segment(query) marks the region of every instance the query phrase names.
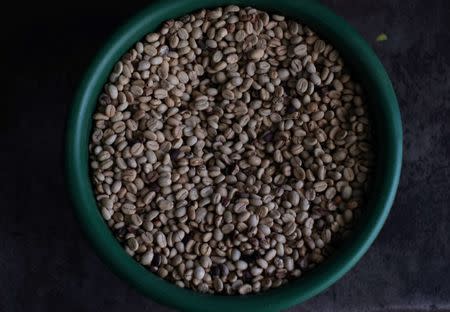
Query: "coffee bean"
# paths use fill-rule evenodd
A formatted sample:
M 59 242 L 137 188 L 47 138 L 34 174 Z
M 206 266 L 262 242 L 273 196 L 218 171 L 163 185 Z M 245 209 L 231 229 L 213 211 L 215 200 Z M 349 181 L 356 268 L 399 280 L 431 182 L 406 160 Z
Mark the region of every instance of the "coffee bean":
M 371 135 L 371 125 L 362 88 L 352 77 L 338 51 L 307 27 L 283 16 L 231 5 L 226 7 L 200 11 L 175 20 L 166 21 L 157 32 L 148 34 L 127 51 L 114 66 L 98 98 L 98 105 L 93 115 L 89 151 L 92 181 L 96 200 L 102 216 L 127 252 L 150 271 L 180 286 L 202 292 L 229 295 L 255 293 L 279 286 L 320 264 L 338 248 L 337 241 L 344 240 L 361 213 L 374 165 L 374 150 Z

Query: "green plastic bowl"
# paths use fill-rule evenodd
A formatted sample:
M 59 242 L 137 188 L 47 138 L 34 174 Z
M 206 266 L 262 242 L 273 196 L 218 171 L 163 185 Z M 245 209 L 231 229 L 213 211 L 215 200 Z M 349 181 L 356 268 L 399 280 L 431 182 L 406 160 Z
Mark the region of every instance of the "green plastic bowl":
M 133 18 L 112 37 L 97 56 L 88 71 L 81 85 L 71 111 L 67 131 L 66 161 L 67 179 L 76 213 L 84 231 L 96 251 L 115 273 L 146 295 L 158 302 L 186 311 L 259 311 L 277 311 L 307 300 L 330 286 L 346 273 L 362 256 L 373 242 L 385 221 L 394 199 L 400 175 L 402 152 L 402 135 L 400 113 L 392 85 L 382 65 L 366 42 L 342 19 L 320 4 L 311 0 L 255 0 L 251 1 L 237 0 L 205 0 L 191 1 L 173 0 L 153 4 Z M 221 6 L 234 3 L 243 6 L 251 6 L 270 12 L 276 12 L 307 24 L 335 46 L 340 52 L 356 76 L 362 83 L 368 95 L 369 107 L 375 127 L 377 147 L 377 168 L 373 185 L 364 216 L 359 222 L 354 234 L 330 259 L 299 279 L 289 282 L 285 286 L 259 294 L 243 296 L 224 296 L 200 294 L 174 285 L 149 272 L 127 255 L 106 225 L 97 208 L 89 177 L 88 160 L 88 147 L 93 113 L 99 93 L 115 63 L 124 53 L 146 34 L 156 29 L 165 20 L 179 17 L 199 9 Z

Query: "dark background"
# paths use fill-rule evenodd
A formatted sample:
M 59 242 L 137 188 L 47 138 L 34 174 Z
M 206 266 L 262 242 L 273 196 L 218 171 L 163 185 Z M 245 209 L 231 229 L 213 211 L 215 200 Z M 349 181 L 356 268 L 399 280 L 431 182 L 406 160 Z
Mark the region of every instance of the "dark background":
M 72 3 L 44 3 L 28 4 L 16 1 L 11 9 L 3 10 L 2 45 L 2 81 L 0 124 L 0 311 L 68 311 L 172 311 L 145 298 L 116 277 L 98 258 L 83 237 L 75 220 L 65 187 L 63 168 L 63 149 L 65 125 L 72 98 L 83 73 L 99 47 L 117 27 L 147 3 L 143 1 Z M 392 211 L 378 239 L 359 263 L 336 284 L 320 295 L 288 311 L 450 311 L 450 160 L 450 77 L 450 1 L 403 1 L 381 0 L 373 1 L 321 0 L 346 18 L 371 44 L 385 66 L 395 86 L 402 114 L 404 130 L 404 157 L 401 181 Z M 375 38 L 381 32 L 388 33 L 388 41 L 376 43 Z

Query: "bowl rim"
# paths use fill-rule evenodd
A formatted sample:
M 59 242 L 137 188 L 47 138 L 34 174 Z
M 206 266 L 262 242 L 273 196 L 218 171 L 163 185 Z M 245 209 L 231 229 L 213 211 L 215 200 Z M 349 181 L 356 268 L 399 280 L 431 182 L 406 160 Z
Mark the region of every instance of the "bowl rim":
M 66 179 L 77 218 L 86 236 L 102 260 L 118 275 L 146 295 L 158 302 L 186 311 L 226 311 L 232 309 L 240 311 L 272 311 L 284 309 L 313 297 L 334 283 L 353 267 L 374 241 L 384 223 L 391 208 L 399 182 L 402 158 L 402 130 L 400 113 L 393 87 L 385 70 L 373 51 L 360 35 L 341 18 L 315 0 L 280 0 L 276 1 L 266 0 L 212 0 L 192 1 L 174 0 L 154 3 L 145 8 L 117 31 L 98 53 L 85 75 L 70 111 L 66 134 Z M 252 6 L 263 10 L 280 12 L 288 17 L 292 17 L 309 25 L 319 33 L 327 33 L 325 37 L 337 47 L 336 41 L 345 48 L 357 47 L 359 58 L 355 60 L 368 75 L 367 82 L 377 93 L 377 98 L 381 113 L 386 140 L 382 143 L 387 159 L 383 174 L 383 185 L 379 187 L 381 193 L 374 204 L 374 211 L 365 226 L 344 252 L 330 263 L 324 263 L 314 270 L 312 274 L 288 283 L 285 286 L 262 293 L 245 296 L 223 296 L 202 294 L 189 290 L 180 288 L 148 272 L 126 253 L 111 233 L 97 208 L 92 190 L 88 172 L 88 151 L 87 146 L 90 135 L 91 116 L 100 90 L 106 80 L 107 75 L 118 58 L 146 33 L 150 32 L 164 21 L 202 8 L 223 6 L 230 4 Z

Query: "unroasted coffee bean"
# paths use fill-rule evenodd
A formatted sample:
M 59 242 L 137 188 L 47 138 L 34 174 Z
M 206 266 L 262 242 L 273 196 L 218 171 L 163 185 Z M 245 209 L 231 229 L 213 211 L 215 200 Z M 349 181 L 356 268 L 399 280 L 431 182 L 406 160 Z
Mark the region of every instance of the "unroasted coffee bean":
M 125 54 L 115 65 L 99 98 L 99 104 L 93 116 L 93 130 L 89 147 L 92 182 L 100 212 L 125 250 L 150 271 L 178 285 L 201 292 L 245 295 L 280 286 L 324 261 L 348 233 L 361 212 L 374 160 L 370 123 L 361 86 L 353 80 L 338 52 L 305 25 L 251 8 L 233 6 L 202 11 L 164 23 L 160 30 L 149 34 Z

